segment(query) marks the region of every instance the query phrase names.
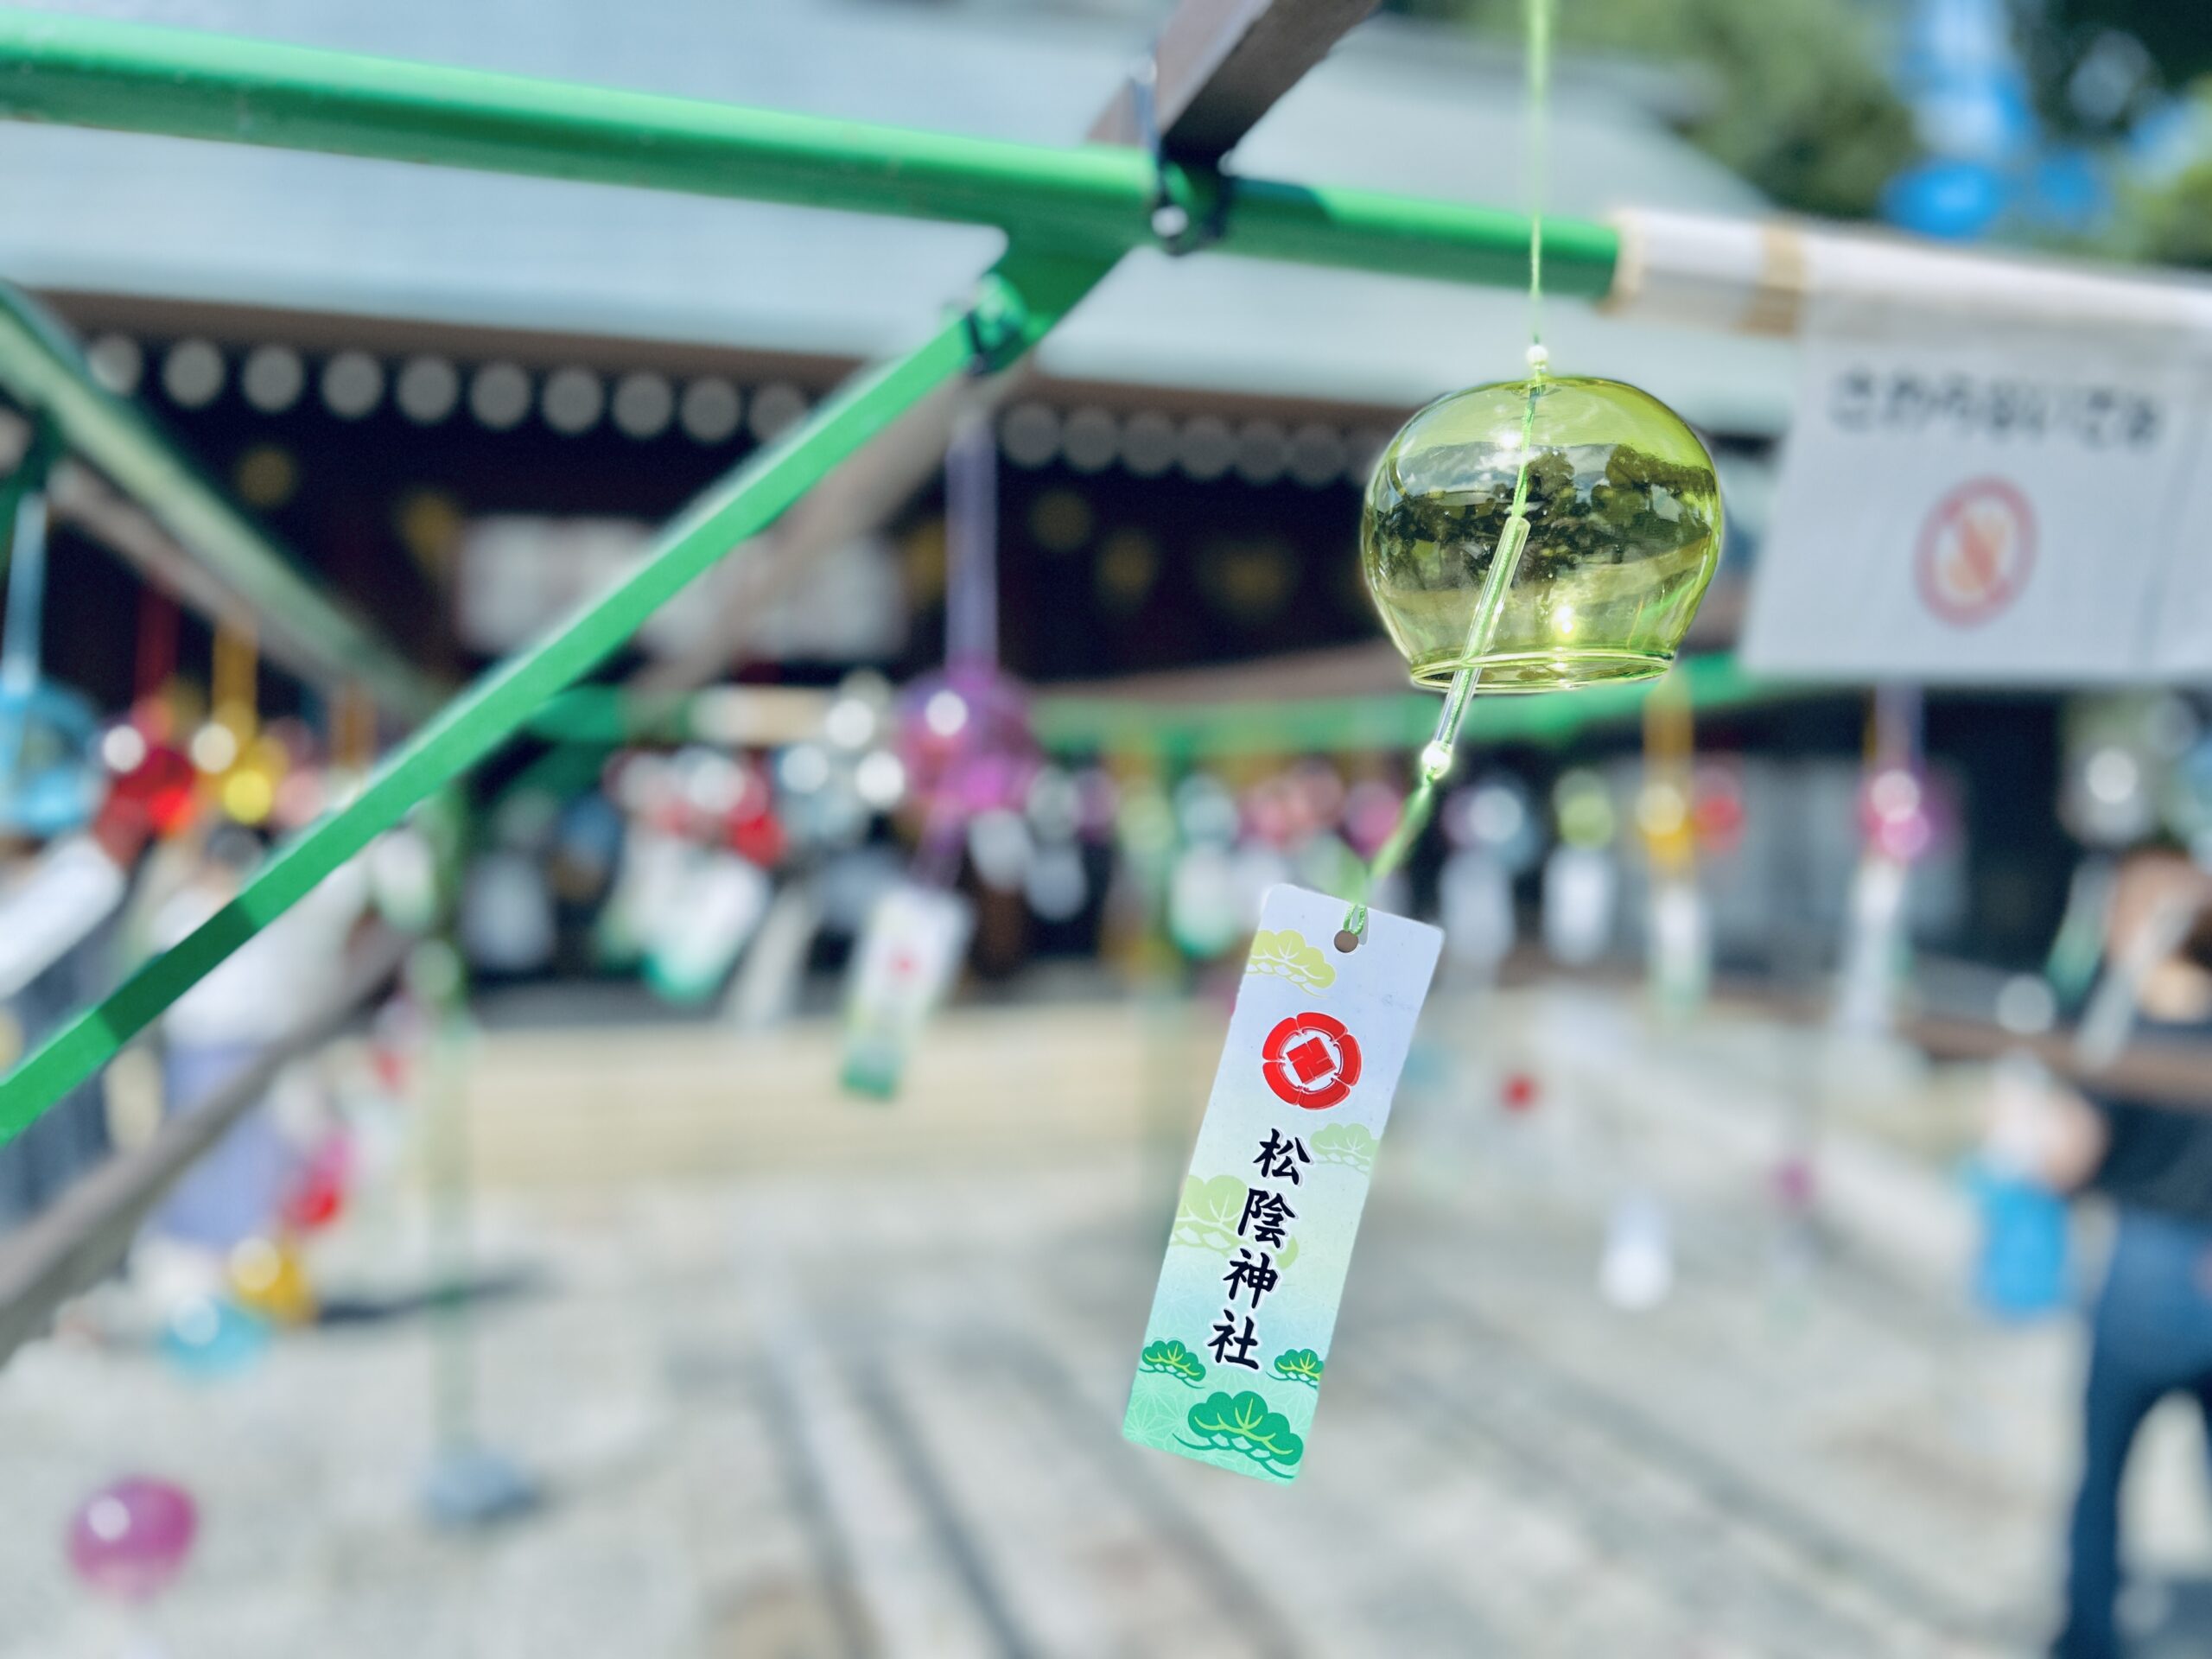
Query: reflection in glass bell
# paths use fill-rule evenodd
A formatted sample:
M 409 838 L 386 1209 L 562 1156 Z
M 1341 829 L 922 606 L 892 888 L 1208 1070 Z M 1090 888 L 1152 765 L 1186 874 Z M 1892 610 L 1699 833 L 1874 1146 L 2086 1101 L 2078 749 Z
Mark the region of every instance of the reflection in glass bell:
M 1536 383 L 1527 499 L 1528 539 L 1486 649 L 1469 655 L 1471 624 L 1511 506 L 1531 389 L 1528 381 L 1484 385 L 1444 397 L 1415 414 L 1382 454 L 1368 486 L 1362 524 L 1363 571 L 1388 629 L 1421 685 L 1442 690 L 1461 667 L 1479 664 L 1482 690 L 1532 692 L 1656 677 L 1671 663 L 1719 559 L 1722 528 L 1721 496 L 1711 459 L 1694 433 L 1665 405 L 1635 387 L 1594 378 L 1547 378 Z

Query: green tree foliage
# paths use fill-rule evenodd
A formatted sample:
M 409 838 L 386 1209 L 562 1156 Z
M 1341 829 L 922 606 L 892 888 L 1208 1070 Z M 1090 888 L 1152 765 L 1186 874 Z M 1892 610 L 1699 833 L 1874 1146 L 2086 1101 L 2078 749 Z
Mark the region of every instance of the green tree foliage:
M 2181 173 L 2167 188 L 2145 196 L 2136 207 L 2134 217 L 2140 228 L 2136 238 L 2139 256 L 2158 263 L 2212 269 L 2212 157 Z
M 1200 1387 L 1206 1374 L 1206 1367 L 1180 1341 L 1163 1340 L 1148 1345 L 1141 1351 L 1141 1367 L 1171 1376 L 1193 1389 Z
M 2039 113 L 2057 130 L 2095 137 L 2123 131 L 2171 92 L 2212 73 L 2212 8 L 2193 0 L 2013 0 L 2018 43 L 2022 47 Z
M 2212 74 L 2212 8 L 2169 0 L 2037 0 L 2033 8 L 2050 33 L 2063 39 L 2092 41 L 2107 31 L 2116 31 L 2139 41 L 2171 84 L 2182 84 L 2196 76 Z
M 1363 1125 L 1352 1122 L 1329 1125 L 1316 1132 L 1312 1139 L 1312 1150 L 1317 1161 L 1347 1166 L 1366 1174 L 1371 1171 L 1378 1144 L 1375 1136 Z
M 1318 1389 L 1325 1363 L 1315 1351 L 1310 1349 L 1294 1349 L 1276 1357 L 1273 1363 L 1274 1369 L 1279 1376 Z
M 2123 193 L 2113 251 L 2126 257 L 2171 265 L 2212 268 L 2212 75 L 2198 82 L 2192 92 L 2193 157 L 2164 178 L 2137 184 Z
M 1271 1473 L 1287 1478 L 1304 1454 L 1304 1441 L 1292 1431 L 1285 1415 L 1271 1410 L 1262 1395 L 1247 1390 L 1233 1395 L 1219 1391 L 1189 1412 L 1185 1424 L 1195 1439 L 1184 1438 L 1183 1444 L 1198 1449 L 1229 1452 L 1244 1457 Z
M 1864 8 L 1846 0 L 1573 0 L 1558 7 L 1556 29 L 1561 48 L 1616 57 L 1636 54 L 1708 74 L 1713 93 L 1682 126 L 1689 139 L 1785 207 L 1831 216 L 1863 217 L 1874 212 L 1883 184 L 1916 154 L 1911 119 L 1881 69 Z M 1522 31 L 1522 0 L 1413 0 L 1405 10 L 1464 19 L 1484 33 L 1517 40 Z

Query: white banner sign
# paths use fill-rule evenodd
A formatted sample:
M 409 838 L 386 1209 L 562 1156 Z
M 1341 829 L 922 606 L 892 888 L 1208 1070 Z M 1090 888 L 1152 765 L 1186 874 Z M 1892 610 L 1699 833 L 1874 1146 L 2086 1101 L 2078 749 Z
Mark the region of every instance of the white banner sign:
M 905 594 L 895 550 L 880 537 L 863 536 L 824 549 L 795 571 L 766 575 L 760 562 L 733 558 L 717 565 L 652 615 L 638 636 L 642 649 L 658 658 L 698 652 L 720 631 L 732 649 L 776 660 L 868 661 L 897 652 L 905 642 Z M 527 645 L 632 569 L 647 555 L 652 527 L 623 519 L 493 515 L 472 522 L 461 543 L 455 593 L 456 630 L 463 644 L 486 654 L 501 654 Z
M 2186 484 L 2168 529 L 2171 545 L 2165 581 L 2156 604 L 2152 656 L 2158 678 L 2202 681 L 2212 677 L 2212 420 L 2201 423 L 2188 464 Z
M 2212 568 L 2192 527 L 2191 476 L 2206 435 L 2198 414 L 2204 371 L 2180 352 L 2156 363 L 2084 348 L 2044 334 L 2013 340 L 1808 338 L 1800 394 L 1745 630 L 1741 656 L 1751 671 L 1787 677 L 2045 685 L 2194 677 L 2212 672 Z M 2212 512 L 2212 482 L 2200 487 Z

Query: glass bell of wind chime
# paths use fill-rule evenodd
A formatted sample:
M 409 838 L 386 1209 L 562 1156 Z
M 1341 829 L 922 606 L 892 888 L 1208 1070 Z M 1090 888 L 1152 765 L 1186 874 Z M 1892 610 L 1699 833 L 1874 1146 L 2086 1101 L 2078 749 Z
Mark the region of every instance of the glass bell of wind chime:
M 1672 663 L 1720 557 L 1722 501 L 1712 460 L 1694 431 L 1668 407 L 1641 390 L 1603 378 L 1548 376 L 1538 350 L 1529 378 L 1477 386 L 1441 398 L 1414 415 L 1382 453 L 1367 487 L 1362 525 L 1363 572 L 1388 631 L 1421 686 L 1441 690 L 1468 671 L 1486 692 L 1534 692 L 1656 677 Z
M 1686 422 L 1649 393 L 1611 379 L 1553 376 L 1542 340 L 1543 196 L 1554 0 L 1526 0 L 1529 343 L 1525 378 L 1478 385 L 1439 399 L 1414 414 L 1383 449 L 1369 479 L 1361 524 L 1363 570 L 1387 630 L 1420 684 L 1446 693 L 1434 735 L 1420 756 L 1417 794 L 1382 861 L 1402 852 L 1450 766 L 1459 726 L 1473 691 L 1534 692 L 1656 678 L 1673 663 L 1722 553 L 1722 499 L 1712 458 Z
M 1370 873 L 1370 882 L 1397 865 L 1426 821 L 1436 786 L 1451 770 L 1459 727 L 1475 691 L 1528 693 L 1656 678 L 1671 665 L 1718 563 L 1722 546 L 1722 499 L 1711 457 L 1685 422 L 1647 392 L 1607 379 L 1551 377 L 1544 347 L 1531 345 L 1526 379 L 1481 385 L 1441 398 L 1415 414 L 1382 450 L 1369 481 L 1361 524 L 1363 571 L 1388 632 L 1421 685 L 1446 693 L 1434 734 L 1418 757 L 1416 793 Z M 1363 931 L 1364 905 L 1347 916 L 1347 933 Z

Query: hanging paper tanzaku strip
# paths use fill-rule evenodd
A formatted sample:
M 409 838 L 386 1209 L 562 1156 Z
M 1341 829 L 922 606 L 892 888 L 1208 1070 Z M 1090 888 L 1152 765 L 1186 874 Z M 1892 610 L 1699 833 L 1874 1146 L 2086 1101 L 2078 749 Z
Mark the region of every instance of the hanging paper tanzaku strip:
M 1302 1463 L 1350 1258 L 1379 1141 L 1443 939 L 1439 929 L 1377 912 L 1368 912 L 1364 939 L 1349 953 L 1335 946 L 1347 912 L 1344 900 L 1285 886 L 1268 892 L 1181 1198 L 1144 1338 L 1123 1432 L 1130 1440 L 1268 1480 L 1293 1479 Z
M 887 1101 L 896 1094 L 909 1053 L 925 1019 L 951 989 L 974 926 L 974 906 L 963 894 L 909 882 L 893 887 L 874 906 L 855 953 L 846 1013 L 842 1083 L 852 1092 Z

